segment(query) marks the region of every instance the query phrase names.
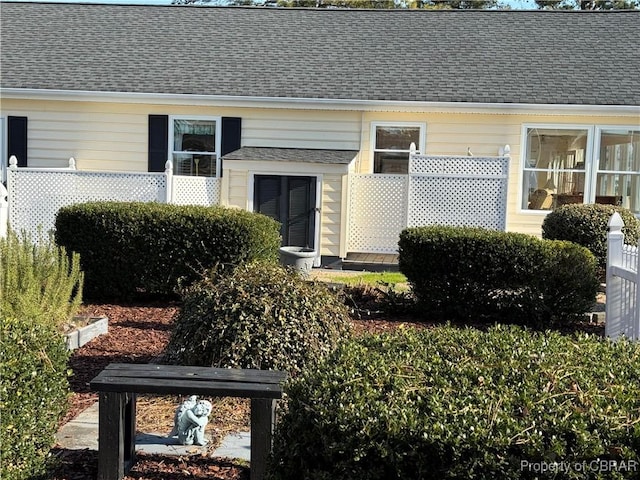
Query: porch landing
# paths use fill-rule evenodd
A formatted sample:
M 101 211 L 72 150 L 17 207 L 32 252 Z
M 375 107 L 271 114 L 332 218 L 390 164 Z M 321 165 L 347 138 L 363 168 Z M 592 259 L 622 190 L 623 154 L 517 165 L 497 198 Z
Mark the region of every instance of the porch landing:
M 398 271 L 398 254 L 356 253 L 352 252 L 347 254 L 346 258 L 342 259 L 341 264 L 341 269 L 346 270 L 382 271 Z

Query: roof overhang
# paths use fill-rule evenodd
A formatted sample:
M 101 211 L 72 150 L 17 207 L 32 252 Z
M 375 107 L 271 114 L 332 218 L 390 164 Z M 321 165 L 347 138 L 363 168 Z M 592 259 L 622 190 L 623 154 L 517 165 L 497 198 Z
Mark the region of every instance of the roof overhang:
M 63 90 L 52 90 L 21 88 L 0 88 L 0 98 L 15 99 L 93 102 L 152 104 L 258 108 L 282 108 L 306 110 L 347 110 L 370 111 L 421 112 L 512 114 L 534 113 L 552 115 L 611 115 L 640 116 L 640 105 L 590 105 L 556 104 L 490 103 L 468 102 L 446 102 L 344 99 L 281 97 L 233 96 L 180 94 Z
M 247 147 L 245 146 L 222 157 L 224 161 L 257 161 L 280 162 L 297 162 L 327 164 L 340 165 L 349 165 L 358 154 L 358 150 L 340 150 L 318 149 L 289 148 L 267 147 Z

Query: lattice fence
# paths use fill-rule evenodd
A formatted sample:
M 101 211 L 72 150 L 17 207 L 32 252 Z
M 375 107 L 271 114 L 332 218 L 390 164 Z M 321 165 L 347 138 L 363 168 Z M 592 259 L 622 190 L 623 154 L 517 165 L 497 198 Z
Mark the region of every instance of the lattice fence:
M 432 157 L 417 155 L 411 157 L 409 181 L 409 205 L 408 226 L 414 226 L 438 224 L 460 226 L 476 226 L 503 231 L 506 227 L 506 215 L 508 168 L 508 157 L 477 158 L 473 157 Z
M 219 178 L 209 177 L 183 176 L 172 176 L 171 203 L 182 205 L 190 204 L 191 205 L 212 205 L 220 203 L 221 183 Z
M 173 176 L 170 170 L 162 173 L 110 172 L 97 172 L 62 169 L 9 168 L 7 174 L 9 223 L 12 229 L 19 232 L 25 231 L 35 237 L 39 229 L 45 234 L 54 228 L 56 214 L 61 207 L 91 201 L 150 201 L 164 203 L 168 200 L 172 203 L 183 204 L 211 205 L 220 203 L 220 179 L 214 178 Z
M 349 211 L 349 251 L 354 252 L 379 253 L 389 253 L 389 246 L 397 245 L 399 233 L 406 226 L 408 177 L 404 175 L 374 175 L 352 175 L 349 179 L 349 201 L 351 207 Z
M 437 224 L 463 226 L 477 226 L 504 231 L 506 224 L 506 212 L 509 157 L 433 157 L 421 155 L 411 155 L 409 175 L 364 174 L 349 175 L 349 200 L 348 251 L 366 253 L 397 253 L 397 244 L 400 232 L 406 227 Z
M 622 229 L 624 225 L 622 218 L 618 213 L 614 213 L 609 222 L 609 229 L 607 237 L 608 254 L 607 259 L 606 284 L 605 335 L 613 339 L 623 336 L 640 342 L 640 242 L 636 245 L 625 244 Z

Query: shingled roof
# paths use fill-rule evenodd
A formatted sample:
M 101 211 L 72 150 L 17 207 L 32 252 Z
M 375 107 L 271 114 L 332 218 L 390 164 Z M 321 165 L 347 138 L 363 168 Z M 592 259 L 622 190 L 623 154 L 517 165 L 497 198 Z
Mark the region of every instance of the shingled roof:
M 27 3 L 1 3 L 1 86 L 7 88 L 266 97 L 286 97 L 306 99 L 385 100 L 396 102 L 459 102 L 602 105 L 640 105 L 640 49 L 638 43 L 640 11 L 592 12 L 556 11 L 458 11 L 306 9 Z

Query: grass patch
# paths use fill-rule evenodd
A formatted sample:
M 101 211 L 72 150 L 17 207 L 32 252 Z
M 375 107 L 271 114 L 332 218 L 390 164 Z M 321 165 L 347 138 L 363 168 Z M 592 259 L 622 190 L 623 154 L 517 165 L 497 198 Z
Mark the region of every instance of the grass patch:
M 375 286 L 393 284 L 397 286 L 400 284 L 406 284 L 407 280 L 405 275 L 399 272 L 394 272 L 387 271 L 383 272 L 367 272 L 355 275 L 349 274 L 350 275 L 335 273 L 328 274 L 319 278 L 321 280 L 334 283 L 340 283 L 351 286 L 366 285 Z

